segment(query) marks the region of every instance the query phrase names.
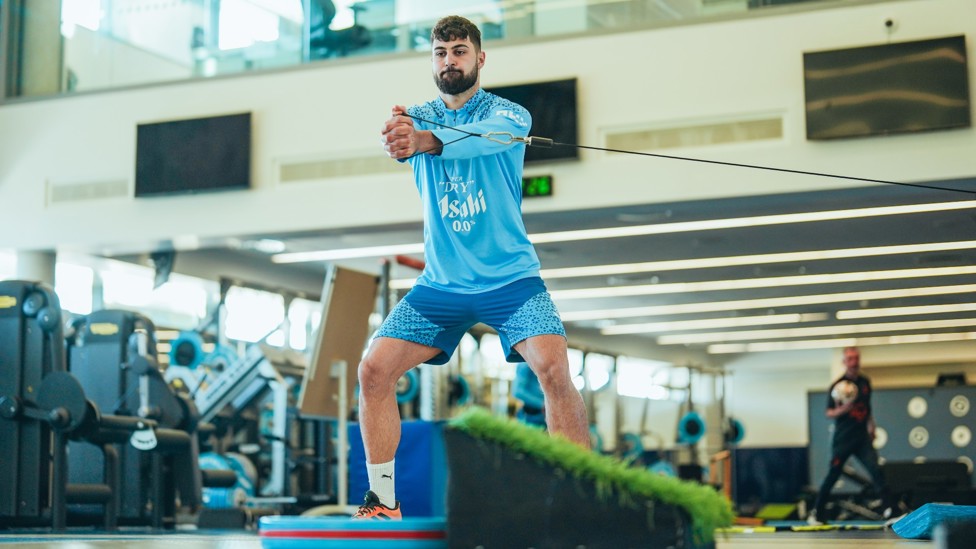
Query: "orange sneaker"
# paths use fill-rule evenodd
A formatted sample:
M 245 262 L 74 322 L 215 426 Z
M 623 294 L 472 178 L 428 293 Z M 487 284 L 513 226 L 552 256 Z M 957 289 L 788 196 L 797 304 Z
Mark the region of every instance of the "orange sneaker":
M 374 492 L 367 490 L 363 503 L 353 517 L 355 519 L 402 520 L 399 501 L 394 508 L 390 508 L 382 504 Z

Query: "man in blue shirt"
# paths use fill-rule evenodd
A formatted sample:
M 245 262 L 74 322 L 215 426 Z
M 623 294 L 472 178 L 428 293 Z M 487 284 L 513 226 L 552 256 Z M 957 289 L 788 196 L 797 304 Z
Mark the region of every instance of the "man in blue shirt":
M 525 144 L 504 144 L 479 137 L 490 132 L 505 132 L 518 137 L 528 136 L 532 117 L 523 107 L 480 89 L 480 70 L 486 63 L 478 27 L 463 17 L 451 16 L 441 19 L 431 31 L 433 76 L 440 93 L 438 99 L 408 108 L 396 105 L 382 130 L 383 147 L 391 158 L 411 164 L 423 205 L 426 267 L 414 286 L 384 322 L 359 366 L 360 399 L 359 410 L 370 488 L 356 518 L 397 519 L 401 516 L 394 489 L 394 458 L 400 437 L 400 419 L 395 397 L 395 383 L 405 372 L 422 363 L 442 364 L 448 361 L 464 332 L 480 321 L 496 329 L 508 361 L 526 361 L 538 376 L 545 396 L 546 418 L 549 430 L 582 446 L 590 445 L 585 407 L 570 379 L 564 326 L 539 274 L 539 260 L 528 238 L 521 216 L 521 182 Z

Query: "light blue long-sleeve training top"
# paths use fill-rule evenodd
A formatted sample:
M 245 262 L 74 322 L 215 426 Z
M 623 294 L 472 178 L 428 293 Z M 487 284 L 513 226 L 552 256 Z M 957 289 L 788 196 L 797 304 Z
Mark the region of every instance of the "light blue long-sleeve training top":
M 424 234 L 426 267 L 416 283 L 445 291 L 476 293 L 494 289 L 523 278 L 539 276 L 539 259 L 527 236 L 521 213 L 521 186 L 525 144 L 501 144 L 479 137 L 466 137 L 464 133 L 414 119 L 414 127 L 419 130 L 430 130 L 444 145 L 439 155 L 421 154 L 409 159 L 424 208 Z M 408 109 L 410 115 L 481 135 L 490 132 L 507 132 L 520 137 L 528 136 L 532 117 L 522 106 L 480 89 L 460 109 L 450 111 L 440 98 Z

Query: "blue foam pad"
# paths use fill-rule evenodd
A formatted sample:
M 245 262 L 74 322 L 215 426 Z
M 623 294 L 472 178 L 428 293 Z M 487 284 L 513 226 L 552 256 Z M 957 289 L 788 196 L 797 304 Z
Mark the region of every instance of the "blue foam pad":
M 395 475 L 397 487 L 397 497 L 405 514 L 412 518 L 427 517 L 443 517 L 446 513 L 447 469 L 442 430 L 442 422 L 404 421 L 401 425 L 401 441 L 396 453 Z M 359 424 L 350 422 L 348 432 L 349 478 L 348 493 L 355 504 L 361 503 L 363 495 L 369 488 L 365 451 Z
M 892 526 L 892 530 L 901 537 L 912 539 L 931 539 L 936 526 L 944 522 L 962 520 L 972 521 L 976 519 L 976 506 L 949 505 L 943 504 L 927 503 L 901 519 Z
M 445 518 L 406 518 L 401 521 L 373 520 L 360 520 L 343 517 L 314 517 L 270 516 L 259 519 L 259 535 L 263 549 L 294 549 L 317 548 L 342 549 L 441 549 L 447 547 Z

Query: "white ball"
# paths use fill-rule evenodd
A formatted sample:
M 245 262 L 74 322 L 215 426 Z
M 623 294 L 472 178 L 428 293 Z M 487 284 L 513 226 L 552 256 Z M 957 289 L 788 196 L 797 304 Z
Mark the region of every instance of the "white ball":
M 844 405 L 854 401 L 857 397 L 859 392 L 858 387 L 855 383 L 845 379 L 837 383 L 833 388 L 831 392 L 831 396 L 838 405 Z

